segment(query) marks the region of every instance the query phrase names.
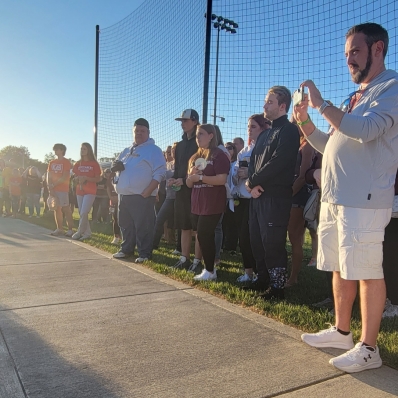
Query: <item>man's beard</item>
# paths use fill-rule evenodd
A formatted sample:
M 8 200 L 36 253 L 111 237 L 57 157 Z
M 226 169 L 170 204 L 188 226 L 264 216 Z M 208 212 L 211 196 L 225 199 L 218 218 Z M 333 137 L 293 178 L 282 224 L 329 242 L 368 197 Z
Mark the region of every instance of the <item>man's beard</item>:
M 373 61 L 372 56 L 371 50 L 369 47 L 368 52 L 368 56 L 365 68 L 363 70 L 359 70 L 356 72 L 351 73 L 352 79 L 354 83 L 359 84 L 360 84 L 365 80 L 369 73 Z
M 278 114 L 277 110 L 273 110 L 275 111 L 272 111 L 268 113 L 265 110 L 264 113 L 264 117 L 267 118 L 267 119 L 272 121 L 278 118 Z

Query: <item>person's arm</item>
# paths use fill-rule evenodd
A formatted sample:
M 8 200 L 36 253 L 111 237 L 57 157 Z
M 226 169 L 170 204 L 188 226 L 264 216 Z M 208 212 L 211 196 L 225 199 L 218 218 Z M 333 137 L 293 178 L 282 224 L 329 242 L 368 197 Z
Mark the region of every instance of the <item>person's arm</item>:
M 149 197 L 162 181 L 165 177 L 167 168 L 166 167 L 166 162 L 164 158 L 163 154 L 160 148 L 156 148 L 153 152 L 151 157 L 152 169 L 152 179 L 148 186 L 144 190 L 141 194 L 144 198 Z
M 256 172 L 251 175 L 248 180 L 248 184 L 249 188 L 253 188 L 259 185 L 263 187 L 268 181 L 270 179 L 276 176 L 281 171 L 288 167 L 291 161 L 291 157 L 296 158 L 299 147 L 299 135 L 296 126 L 287 125 L 286 128 L 282 128 L 279 134 L 277 146 L 269 161 Z
M 299 192 L 301 188 L 305 185 L 305 176 L 307 171 L 311 166 L 312 161 L 314 154 L 314 150 L 309 144 L 305 144 L 302 149 L 302 160 L 301 162 L 299 175 L 294 182 L 292 187 L 293 191 L 293 196 Z

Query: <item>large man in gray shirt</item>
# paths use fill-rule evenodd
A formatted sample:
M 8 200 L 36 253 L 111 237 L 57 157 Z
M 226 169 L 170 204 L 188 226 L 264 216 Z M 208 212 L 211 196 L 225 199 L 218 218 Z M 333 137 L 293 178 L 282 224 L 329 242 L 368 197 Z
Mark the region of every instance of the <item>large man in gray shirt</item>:
M 388 32 L 382 27 L 374 23 L 366 23 L 352 27 L 346 34 L 345 54 L 348 67 L 353 81 L 361 86 L 346 102 L 344 111 L 333 106 L 322 98 L 321 94 L 312 81 L 304 81 L 301 86 L 308 88 L 308 98 L 293 110 L 299 126 L 312 146 L 323 154 L 322 173 L 322 193 L 319 228 L 318 269 L 333 272 L 336 322 L 334 326 L 315 334 L 302 334 L 302 340 L 311 346 L 343 348 L 350 351 L 330 360 L 331 365 L 349 373 L 380 367 L 382 363 L 376 343 L 386 296 L 382 264 L 382 245 L 385 227 L 390 221 L 398 159 L 398 74 L 391 70 L 386 70 L 384 62 L 388 46 Z M 358 280 L 361 292 L 362 335 L 359 342 L 354 346 L 350 326 L 352 306 L 356 296 Z M 317 130 L 307 114 L 308 105 L 318 110 L 331 126 L 330 135 Z

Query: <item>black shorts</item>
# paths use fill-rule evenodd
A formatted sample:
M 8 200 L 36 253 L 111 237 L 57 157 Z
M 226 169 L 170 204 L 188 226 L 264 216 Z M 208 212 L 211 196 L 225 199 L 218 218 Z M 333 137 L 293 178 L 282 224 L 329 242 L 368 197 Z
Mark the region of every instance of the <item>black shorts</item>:
M 310 188 L 309 188 L 307 184 L 305 184 L 300 190 L 298 193 L 293 196 L 292 201 L 292 207 L 304 208 L 311 194 Z
M 182 186 L 180 191 L 176 191 L 176 196 L 174 204 L 174 228 L 184 230 L 192 230 L 191 215 L 191 189 L 185 186 Z

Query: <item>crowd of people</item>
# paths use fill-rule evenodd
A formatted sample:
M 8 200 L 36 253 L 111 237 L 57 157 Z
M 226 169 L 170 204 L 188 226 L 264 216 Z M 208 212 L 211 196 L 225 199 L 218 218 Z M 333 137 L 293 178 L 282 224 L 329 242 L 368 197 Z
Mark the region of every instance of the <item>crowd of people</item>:
M 237 281 L 246 290 L 254 290 L 264 300 L 284 300 L 286 289 L 296 284 L 303 260 L 303 241 L 306 227 L 311 233 L 313 255 L 309 265 L 324 271 L 330 288 L 326 302 L 334 303 L 335 325 L 318 333 L 302 334 L 302 340 L 311 346 L 341 348 L 349 351 L 329 361 L 338 369 L 351 372 L 382 366 L 376 342 L 382 317 L 398 316 L 398 256 L 395 246 L 398 236 L 398 207 L 392 210 L 394 194 L 398 194 L 396 179 L 398 163 L 398 74 L 385 68 L 384 61 L 388 46 L 388 32 L 373 22 L 352 27 L 346 34 L 345 54 L 352 80 L 361 86 L 339 108 L 324 99 L 311 79 L 301 83 L 300 90 L 308 92 L 292 105 L 292 92 L 284 86 L 272 86 L 266 95 L 263 114 L 253 114 L 248 118 L 247 136 L 224 143 L 219 126 L 200 123 L 199 112 L 188 108 L 175 120 L 181 123 L 182 139 L 162 151 L 150 136 L 149 122 L 143 118 L 136 119 L 133 129 L 133 144 L 122 151 L 110 168 L 102 172 L 89 143 L 81 144 L 81 159 L 73 165 L 65 157 L 66 146 L 58 143 L 54 147 L 56 159 L 50 162 L 45 180 L 58 227 L 52 234 L 83 240 L 91 236 L 88 214 L 97 199 L 96 220 L 106 219 L 109 209 L 113 217 L 113 244 L 120 244 L 120 249 L 112 257 L 121 259 L 136 254 L 136 263 L 142 263 L 150 259 L 162 236 L 176 247 L 173 253 L 180 256 L 173 268 L 190 270 L 198 281 L 215 281 L 222 249 L 234 256 L 240 250 L 244 271 Z M 37 169 L 30 168 L 21 174 L 16 168 L 6 179 L 3 164 L 2 203 L 9 197 L 13 216 L 20 205 L 22 180 L 26 182 L 30 215 L 41 213 L 38 204 L 41 176 Z M 355 346 L 350 329 L 351 312 L 359 285 L 363 335 Z M 327 133 L 318 130 L 308 114 L 308 107 L 316 109 L 331 126 Z M 80 217 L 78 229 L 74 233 L 70 199 L 70 180 L 74 186 Z M 305 221 L 304 212 L 315 189 L 321 192 L 320 201 L 310 202 L 317 209 L 315 219 Z M 291 272 L 287 278 L 288 257 L 286 247 L 287 236 L 292 247 Z M 63 232 L 63 216 L 68 224 L 68 232 Z M 196 237 L 191 261 L 192 236 Z

